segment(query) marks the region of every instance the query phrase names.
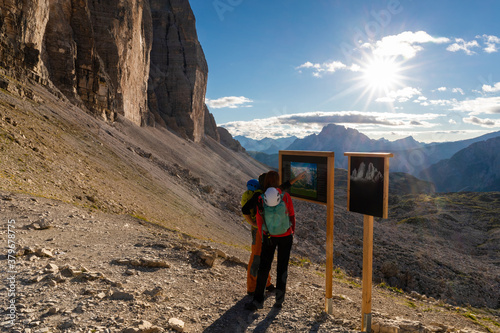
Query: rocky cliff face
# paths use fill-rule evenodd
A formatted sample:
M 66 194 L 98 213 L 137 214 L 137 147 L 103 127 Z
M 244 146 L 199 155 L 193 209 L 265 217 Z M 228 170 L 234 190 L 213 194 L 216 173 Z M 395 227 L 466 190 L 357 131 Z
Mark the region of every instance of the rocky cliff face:
M 205 122 L 205 96 L 208 68 L 196 33 L 194 16 L 187 0 L 129 0 L 113 1 L 91 0 L 3 0 L 0 6 L 0 65 L 16 76 L 27 74 L 41 82 L 52 83 L 73 103 L 85 108 L 94 115 L 112 121 L 120 114 L 138 125 L 159 125 L 167 126 L 181 135 L 197 142 L 205 135 L 206 124 L 214 128 L 208 128 L 208 132 L 217 132 L 213 124 Z
M 151 8 L 153 23 L 153 47 L 151 53 L 151 71 L 148 90 L 150 110 L 154 113 L 156 120 L 174 129 L 181 134 L 198 141 L 204 135 L 204 122 L 205 106 L 204 99 L 206 90 L 208 67 L 201 47 L 198 41 L 195 26 L 195 19 L 187 0 L 173 0 L 167 1 L 151 0 Z

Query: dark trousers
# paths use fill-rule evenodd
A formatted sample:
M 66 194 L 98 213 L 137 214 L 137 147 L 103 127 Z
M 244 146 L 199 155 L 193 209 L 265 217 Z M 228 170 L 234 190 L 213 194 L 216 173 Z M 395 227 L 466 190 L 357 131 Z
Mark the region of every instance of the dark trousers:
M 256 287 L 254 295 L 254 300 L 261 303 L 264 301 L 264 293 L 268 275 L 271 269 L 272 264 L 276 248 L 278 249 L 277 254 L 277 270 L 276 285 L 277 293 L 284 294 L 286 290 L 286 286 L 288 271 L 288 266 L 292 244 L 293 244 L 293 236 L 291 235 L 283 237 L 272 237 L 270 238 L 264 234 L 261 255 L 261 259 L 258 274 Z

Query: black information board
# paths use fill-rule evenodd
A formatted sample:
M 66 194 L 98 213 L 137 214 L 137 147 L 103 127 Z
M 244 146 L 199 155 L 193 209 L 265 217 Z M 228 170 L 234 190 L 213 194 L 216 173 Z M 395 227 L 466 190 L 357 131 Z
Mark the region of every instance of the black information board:
M 289 191 L 291 195 L 295 197 L 322 203 L 327 203 L 327 188 L 328 166 L 328 158 L 325 156 L 314 156 L 292 155 L 283 154 L 281 157 L 281 166 L 282 182 L 293 179 L 303 172 L 307 172 L 304 178 L 294 183 Z

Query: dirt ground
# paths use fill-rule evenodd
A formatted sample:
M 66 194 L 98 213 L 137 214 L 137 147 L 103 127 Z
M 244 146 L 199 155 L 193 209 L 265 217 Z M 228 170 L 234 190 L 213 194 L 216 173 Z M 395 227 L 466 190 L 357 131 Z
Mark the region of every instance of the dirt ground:
M 254 313 L 244 310 L 243 305 L 251 299 L 246 294 L 246 265 L 249 255 L 248 249 L 199 239 L 126 215 L 107 214 L 72 204 L 44 198 L 6 192 L 0 192 L 0 215 L 2 239 L 2 305 L 6 310 L 2 315 L 0 327 L 6 332 L 160 332 L 166 331 L 203 332 L 359 332 L 361 328 L 361 282 L 346 275 L 339 268 L 334 271 L 334 309 L 331 315 L 324 313 L 324 296 L 325 270 L 324 266 L 301 260 L 292 252 L 286 300 L 282 309 L 272 308 L 274 293 L 269 293 L 264 308 Z M 416 294 L 405 295 L 381 286 L 374 286 L 372 300 L 373 332 L 500 332 L 499 319 L 488 312 L 455 307 Z M 14 242 L 18 257 L 8 258 L 8 247 Z M 15 317 L 12 321 L 8 316 L 13 308 Z M 14 291 L 15 297 L 8 296 Z

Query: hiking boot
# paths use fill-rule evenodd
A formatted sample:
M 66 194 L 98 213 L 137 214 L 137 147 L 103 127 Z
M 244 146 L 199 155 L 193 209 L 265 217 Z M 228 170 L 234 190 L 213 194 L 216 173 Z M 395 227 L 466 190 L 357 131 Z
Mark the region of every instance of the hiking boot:
M 276 289 L 274 285 L 272 284 L 271 284 L 265 288 L 268 292 L 271 292 L 275 290 Z
M 272 306 L 276 308 L 281 308 L 285 298 L 285 292 L 282 290 L 276 289 L 276 300 L 274 305 Z
M 247 303 L 244 306 L 245 309 L 251 311 L 256 311 L 258 309 L 262 309 L 263 307 L 263 303 L 258 302 L 254 300 L 254 301 Z

